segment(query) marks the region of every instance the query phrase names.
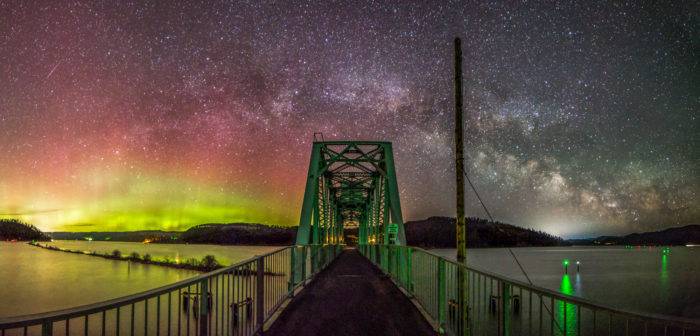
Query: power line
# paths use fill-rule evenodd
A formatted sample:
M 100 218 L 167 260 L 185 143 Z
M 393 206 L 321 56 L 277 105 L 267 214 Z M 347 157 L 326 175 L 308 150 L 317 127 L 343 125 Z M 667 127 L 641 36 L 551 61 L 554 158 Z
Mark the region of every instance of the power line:
M 482 199 L 471 181 L 465 170 L 464 174 L 471 188 L 475 194 L 481 205 L 485 211 L 491 221 L 494 222 L 494 220 L 490 212 L 484 203 Z
M 484 210 L 496 229 L 502 232 L 507 235 L 509 235 L 507 232 L 497 226 L 490 212 L 485 204 L 482 199 L 471 180 L 465 170 L 464 175 L 468 182 L 472 190 L 476 196 Z M 508 250 L 518 266 L 530 285 L 534 285 L 524 268 L 510 247 L 507 247 L 507 251 Z M 550 314 L 553 319 L 553 313 L 546 305 L 542 305 Z M 563 330 L 556 321 L 554 323 L 561 332 Z
M 508 235 L 508 233 L 503 230 L 496 225 L 492 215 L 485 204 L 482 199 L 471 180 L 465 170 L 464 174 L 472 190 L 476 196 L 484 210 L 496 229 Z M 510 247 L 506 247 L 512 256 L 529 283 L 532 285 L 534 285 L 526 272 L 516 256 Z

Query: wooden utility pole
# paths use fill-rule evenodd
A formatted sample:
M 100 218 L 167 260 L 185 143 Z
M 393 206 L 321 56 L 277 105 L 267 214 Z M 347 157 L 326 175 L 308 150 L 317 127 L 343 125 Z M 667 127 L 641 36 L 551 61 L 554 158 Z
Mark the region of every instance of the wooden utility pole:
M 462 91 L 462 64 L 461 41 L 457 37 L 454 42 L 455 52 L 455 140 L 456 162 L 456 213 L 457 253 L 457 260 L 461 263 L 465 262 L 466 252 L 465 217 L 464 194 L 464 155 L 463 132 L 463 114 Z
M 460 265 L 458 275 L 458 297 L 459 311 L 458 330 L 457 334 L 468 335 L 467 314 L 468 310 L 467 305 L 467 279 L 465 266 L 466 260 L 466 229 L 465 224 L 464 163 L 463 124 L 462 81 L 462 63 L 461 40 L 456 37 L 454 41 L 455 59 L 455 71 L 454 75 L 455 87 L 455 137 L 456 171 L 456 224 L 457 260 Z

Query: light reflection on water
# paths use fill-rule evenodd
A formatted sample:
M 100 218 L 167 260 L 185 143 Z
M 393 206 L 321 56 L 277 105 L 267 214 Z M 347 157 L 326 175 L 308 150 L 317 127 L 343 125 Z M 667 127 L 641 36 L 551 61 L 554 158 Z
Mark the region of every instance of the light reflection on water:
M 614 307 L 636 311 L 693 318 L 700 318 L 700 269 L 700 248 L 678 247 L 671 247 L 669 253 L 665 254 L 662 248 L 589 247 L 547 247 L 545 248 L 512 248 L 516 255 L 535 285 L 553 290 L 568 291 L 573 295 Z M 486 249 L 468 249 L 466 262 L 472 266 L 525 282 L 526 280 L 506 248 L 488 248 Z M 456 254 L 455 249 L 439 249 L 432 252 L 454 259 Z M 571 260 L 568 276 L 564 275 L 562 264 L 563 259 Z M 567 304 L 567 327 L 571 320 L 576 320 L 575 309 L 572 316 Z M 580 272 L 576 271 L 575 261 L 581 261 Z M 562 305 L 560 314 L 562 323 L 564 310 Z
M 578 316 L 577 315 L 577 310 L 576 306 L 562 301 L 556 301 L 557 309 L 556 322 L 560 329 L 564 329 L 564 326 L 568 336 L 568 334 L 575 334 Z M 560 287 L 559 289 L 561 293 L 569 295 L 575 295 L 574 286 L 572 286 L 570 277 L 567 273 L 562 276 Z
M 4 317 L 38 313 L 84 305 L 140 292 L 166 285 L 195 276 L 198 272 L 165 267 L 105 259 L 97 257 L 49 250 L 22 243 L 0 242 L 0 317 Z M 162 253 L 178 253 L 184 258 L 194 257 L 199 258 L 207 254 L 215 254 L 220 261 L 229 262 L 242 260 L 278 247 L 247 247 L 196 245 L 159 245 L 135 243 L 112 243 L 78 242 L 63 244 L 59 241 L 54 243 L 59 246 L 92 251 L 111 252 L 116 247 L 126 254 L 135 251 L 141 254 L 148 253 L 160 258 Z M 92 249 L 82 248 L 85 244 L 91 244 Z

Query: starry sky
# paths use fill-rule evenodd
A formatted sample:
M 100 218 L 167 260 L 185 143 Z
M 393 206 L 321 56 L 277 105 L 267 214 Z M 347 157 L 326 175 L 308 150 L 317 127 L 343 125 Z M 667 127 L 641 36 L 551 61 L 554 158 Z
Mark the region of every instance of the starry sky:
M 424 2 L 334 1 L 305 2 L 279 1 L 0 1 L 0 217 L 18 217 L 49 231 L 127 230 L 150 229 L 181 230 L 204 222 L 257 222 L 281 225 L 297 225 L 313 133 L 322 131 L 326 140 L 356 139 L 393 141 L 404 217 L 409 220 L 454 213 L 453 98 L 453 38 L 459 36 L 463 44 L 467 166 L 473 181 L 496 219 L 568 237 L 628 233 L 700 222 L 700 152 L 698 148 L 700 98 L 698 4 L 692 1 L 568 2 L 428 1 Z M 486 217 L 472 193 L 467 195 L 467 215 Z

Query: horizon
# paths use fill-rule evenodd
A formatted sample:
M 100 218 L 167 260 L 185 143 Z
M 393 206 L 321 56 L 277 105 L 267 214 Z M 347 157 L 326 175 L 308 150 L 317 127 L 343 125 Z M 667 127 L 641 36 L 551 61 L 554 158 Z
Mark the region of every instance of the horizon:
M 537 4 L 450 3 L 439 7 L 426 4 L 311 4 L 307 6 L 230 3 L 177 3 L 143 4 L 75 2 L 67 6 L 59 2 L 45 4 L 19 2 L 0 14 L 0 59 L 4 60 L 0 75 L 0 209 L 0 218 L 19 218 L 44 231 L 73 230 L 180 230 L 205 222 L 249 222 L 289 226 L 298 224 L 313 134 L 321 131 L 326 139 L 375 139 L 393 142 L 402 212 L 408 221 L 433 215 L 454 216 L 453 93 L 452 41 L 461 36 L 464 50 L 464 101 L 467 171 L 496 220 L 565 237 L 654 231 L 700 222 L 700 159 L 694 146 L 698 111 L 697 88 L 697 25 L 688 4 Z M 485 216 L 474 194 L 467 193 L 467 215 Z
M 263 223 L 235 222 L 222 222 L 218 223 L 203 223 L 194 225 L 183 230 L 144 229 L 120 231 L 65 231 L 61 230 L 57 231 L 42 231 L 49 234 L 54 233 L 112 233 L 144 232 L 151 231 L 182 233 L 193 227 L 204 225 L 235 225 L 239 224 L 246 225 L 261 225 L 278 228 L 297 228 L 299 225 L 293 225 L 287 226 Z M 565 240 L 592 239 L 603 237 L 620 237 L 633 234 L 637 234 L 658 232 L 670 229 L 676 229 L 691 226 L 698 226 L 700 223 L 691 223 L 682 225 L 670 227 L 658 230 L 626 232 L 615 234 L 606 234 L 602 233 L 586 236 L 563 236 L 557 235 L 544 231 L 543 232 Z M 443 216 L 430 216 L 423 219 L 408 220 L 404 223 L 424 221 L 434 217 L 444 217 L 453 218 L 455 217 Z M 511 225 L 522 229 L 529 230 L 542 231 L 539 230 L 510 223 L 498 222 L 501 224 Z M 477 217 L 480 220 L 487 220 L 489 219 Z M 24 222 L 27 224 L 33 225 L 34 224 Z

